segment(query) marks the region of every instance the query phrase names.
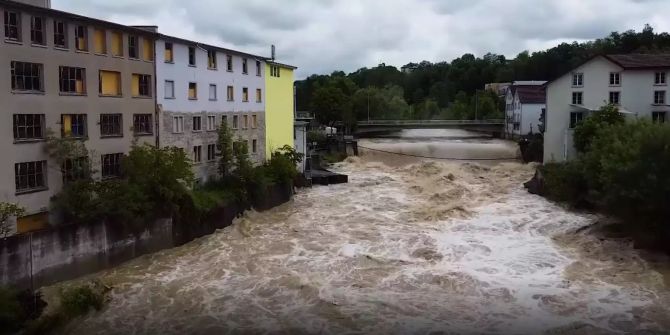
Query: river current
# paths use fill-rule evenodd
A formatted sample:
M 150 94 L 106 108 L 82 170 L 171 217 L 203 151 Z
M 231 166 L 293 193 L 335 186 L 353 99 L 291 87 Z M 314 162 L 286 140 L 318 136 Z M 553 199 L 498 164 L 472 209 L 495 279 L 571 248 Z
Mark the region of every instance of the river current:
M 361 154 L 336 165 L 333 170 L 350 175 L 348 184 L 299 190 L 293 201 L 264 213 L 250 212 L 232 226 L 178 248 L 149 255 L 92 276 L 113 287 L 110 303 L 101 311 L 71 323 L 64 331 L 76 334 L 534 334 L 595 334 L 628 333 L 666 334 L 670 329 L 670 292 L 660 271 L 625 240 L 603 238 L 585 228 L 603 219 L 594 214 L 573 212 L 526 192 L 521 184 L 532 177 L 535 167 L 504 159 L 518 156 L 514 143 L 474 137 L 469 133 L 457 131 L 414 131 L 406 131 L 395 137 L 361 141 Z M 420 157 L 474 159 L 497 158 L 502 160 L 453 161 Z

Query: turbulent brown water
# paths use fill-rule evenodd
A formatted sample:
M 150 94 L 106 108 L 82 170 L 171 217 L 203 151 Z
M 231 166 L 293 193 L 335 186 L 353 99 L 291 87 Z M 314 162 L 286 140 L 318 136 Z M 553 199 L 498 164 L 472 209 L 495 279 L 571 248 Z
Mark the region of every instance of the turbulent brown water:
M 111 303 L 102 311 L 72 323 L 65 332 L 77 334 L 221 334 L 225 333 L 422 334 L 440 333 L 551 334 L 667 333 L 670 328 L 669 293 L 662 276 L 625 241 L 603 239 L 582 229 L 598 221 L 598 216 L 572 212 L 527 193 L 521 184 L 532 176 L 535 168 L 512 162 L 455 162 L 422 159 L 362 149 L 362 157 L 352 158 L 334 168 L 349 175 L 350 184 L 300 190 L 292 202 L 264 213 L 251 213 L 228 228 L 179 248 L 146 256 L 95 276 L 113 287 Z M 408 131 L 402 137 L 362 141 L 361 147 L 428 157 L 505 158 L 516 155 L 515 145 L 501 141 L 471 138 L 469 133 Z

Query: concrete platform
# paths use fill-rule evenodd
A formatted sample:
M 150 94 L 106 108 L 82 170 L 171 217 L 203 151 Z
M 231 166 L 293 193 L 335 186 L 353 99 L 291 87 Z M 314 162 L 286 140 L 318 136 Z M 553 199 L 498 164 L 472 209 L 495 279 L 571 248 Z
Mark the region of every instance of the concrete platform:
M 348 176 L 346 175 L 336 173 L 326 170 L 312 170 L 311 173 L 312 185 L 326 185 L 337 184 L 348 183 Z

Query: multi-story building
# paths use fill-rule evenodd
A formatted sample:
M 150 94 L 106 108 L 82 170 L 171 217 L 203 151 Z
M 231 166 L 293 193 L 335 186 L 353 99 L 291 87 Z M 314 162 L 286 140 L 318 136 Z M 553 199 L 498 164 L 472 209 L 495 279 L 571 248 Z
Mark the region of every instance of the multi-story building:
M 266 90 L 265 58 L 170 36 L 162 35 L 155 43 L 158 59 L 156 67 L 157 80 L 160 134 L 160 146 L 174 146 L 182 148 L 191 155 L 196 175 L 201 181 L 206 181 L 217 174 L 217 129 L 223 121 L 232 129 L 235 141 L 245 141 L 252 161 L 260 164 L 265 160 Z
M 45 141 L 48 133 L 78 141 L 83 141 L 92 154 L 89 158 L 98 178 L 111 178 L 119 175 L 121 156 L 129 151 L 132 141 L 155 143 L 154 121 L 155 107 L 154 34 L 148 31 L 50 9 L 48 0 L 25 0 L 21 2 L 0 0 L 0 10 L 3 14 L 3 38 L 0 42 L 0 91 L 1 111 L 0 134 L 5 137 L 0 142 L 0 150 L 3 158 L 0 164 L 0 201 L 17 203 L 26 208 L 27 216 L 17 220 L 18 231 L 32 230 L 47 223 L 50 198 L 59 191 L 64 183 L 70 181 L 75 160 L 59 165 L 45 152 Z
M 270 157 L 271 152 L 286 145 L 293 147 L 295 138 L 294 125 L 295 110 L 294 81 L 294 71 L 296 67 L 279 63 L 272 60 L 267 60 L 265 72 L 267 97 L 266 98 L 266 155 Z
M 508 87 L 505 97 L 506 106 L 505 111 L 506 117 L 505 130 L 507 138 L 517 139 L 522 136 L 532 133 L 541 133 L 541 116 L 546 108 L 546 102 L 545 87 L 541 85 L 521 85 L 515 84 Z
M 574 158 L 576 154 L 573 144 L 573 130 L 577 123 L 594 111 L 607 104 L 619 105 L 619 111 L 631 118 L 648 118 L 656 122 L 665 122 L 670 108 L 667 99 L 667 74 L 670 69 L 670 54 L 629 54 L 627 55 L 608 55 L 595 57 L 564 75 L 547 84 L 547 95 L 546 126 L 544 138 L 544 162 L 562 161 Z

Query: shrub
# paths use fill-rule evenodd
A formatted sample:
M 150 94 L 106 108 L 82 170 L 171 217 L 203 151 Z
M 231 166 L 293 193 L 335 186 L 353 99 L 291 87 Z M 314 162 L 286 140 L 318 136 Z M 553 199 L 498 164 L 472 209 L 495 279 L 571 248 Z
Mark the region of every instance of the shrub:
M 267 164 L 267 172 L 269 176 L 274 182 L 283 184 L 290 182 L 298 175 L 297 164 L 303 160 L 304 154 L 296 152 L 295 149 L 287 145 L 273 152 L 270 159 Z
M 588 117 L 577 125 L 574 131 L 574 146 L 577 151 L 581 153 L 587 152 L 589 150 L 591 143 L 601 129 L 605 128 L 611 125 L 619 125 L 625 123 L 625 117 L 621 114 L 616 106 L 612 105 L 607 105 L 594 112 Z
M 12 203 L 0 202 L 0 237 L 6 237 L 11 230 L 9 223 L 10 218 L 15 217 L 20 217 L 25 213 L 25 209 L 17 204 Z
M 70 319 L 87 314 L 92 309 L 98 311 L 102 308 L 104 301 L 104 296 L 101 292 L 97 292 L 89 286 L 82 286 L 64 290 L 60 292 L 61 306 L 61 310 L 64 315 Z
M 7 288 L 0 287 L 0 334 L 11 334 L 19 330 L 25 322 L 25 317 L 18 298 L 18 293 Z
M 564 163 L 547 163 L 540 168 L 544 178 L 544 183 L 547 197 L 551 200 L 568 203 L 574 206 L 579 206 L 585 201 L 588 191 L 587 183 L 584 177 L 581 166 L 578 162 L 568 162 Z

